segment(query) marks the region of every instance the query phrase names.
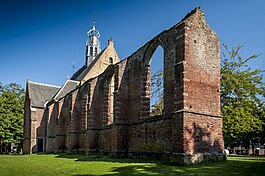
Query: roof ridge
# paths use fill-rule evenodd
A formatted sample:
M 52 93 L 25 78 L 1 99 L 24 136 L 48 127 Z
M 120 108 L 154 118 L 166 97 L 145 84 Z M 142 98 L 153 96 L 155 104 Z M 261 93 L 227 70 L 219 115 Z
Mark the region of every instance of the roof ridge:
M 35 82 L 28 80 L 29 83 L 41 85 L 46 86 L 59 88 L 62 86 L 59 86 L 48 84 L 43 83 Z
M 79 81 L 69 79 L 65 82 L 69 81 L 77 83 L 81 82 Z
M 51 97 L 50 100 L 49 99 L 47 103 L 53 101 L 51 100 L 56 100 L 56 99 L 60 94 L 67 84 L 69 82 L 77 83 L 76 87 L 77 86 L 78 86 L 80 82 L 81 81 L 77 81 L 68 79 L 60 88 L 54 95 L 54 96 Z
M 69 80 L 67 80 L 63 85 L 63 87 L 62 85 L 58 91 L 57 91 L 53 97 L 51 97 L 51 101 L 52 99 L 55 100 L 56 100 L 57 97 L 66 85 L 67 84 Z

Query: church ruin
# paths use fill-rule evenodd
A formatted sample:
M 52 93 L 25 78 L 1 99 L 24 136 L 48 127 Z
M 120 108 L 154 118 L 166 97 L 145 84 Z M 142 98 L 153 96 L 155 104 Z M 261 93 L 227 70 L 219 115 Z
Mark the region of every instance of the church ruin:
M 187 164 L 196 163 L 210 159 L 222 160 L 225 156 L 223 152 L 224 146 L 222 131 L 222 119 L 220 113 L 220 48 L 218 35 L 207 25 L 203 12 L 198 7 L 188 14 L 177 24 L 159 34 L 127 58 L 120 60 L 115 50 L 113 41 L 109 41 L 108 46 L 100 52 L 99 33 L 94 26 L 88 33 L 88 40 L 86 48 L 86 64 L 81 68 L 61 87 L 27 81 L 25 108 L 23 153 L 39 152 L 58 152 L 62 151 L 92 153 L 105 153 L 120 156 L 160 158 L 178 163 Z M 150 116 L 150 62 L 153 54 L 159 45 L 164 49 L 164 69 L 164 99 L 163 115 Z

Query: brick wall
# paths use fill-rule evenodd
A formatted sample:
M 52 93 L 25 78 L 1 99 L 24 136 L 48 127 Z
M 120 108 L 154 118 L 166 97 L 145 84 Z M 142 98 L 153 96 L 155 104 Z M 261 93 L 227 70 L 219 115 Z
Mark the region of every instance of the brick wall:
M 206 23 L 203 12 L 198 10 L 196 13 L 185 20 L 185 52 L 184 75 L 184 110 L 186 111 L 184 115 L 184 153 L 192 155 L 199 153 L 217 154 L 221 155 L 224 148 L 222 133 L 222 120 L 220 116 L 220 62 L 219 39 L 215 32 L 214 33 Z
M 55 104 L 49 107 L 47 133 L 53 142 L 48 142 L 46 148 L 52 150 L 83 151 L 87 153 L 94 152 L 112 153 L 118 155 L 128 155 L 132 157 L 148 157 L 163 158 L 175 162 L 187 164 L 199 162 L 209 159 L 223 159 L 222 119 L 220 117 L 220 69 L 219 38 L 207 25 L 202 11 L 196 8 L 180 22 L 169 29 L 164 31 L 148 42 L 129 57 L 118 63 L 110 66 L 100 75 L 87 81 L 75 90 L 69 93 Z M 158 45 L 164 49 L 164 111 L 163 115 L 150 117 L 150 60 Z

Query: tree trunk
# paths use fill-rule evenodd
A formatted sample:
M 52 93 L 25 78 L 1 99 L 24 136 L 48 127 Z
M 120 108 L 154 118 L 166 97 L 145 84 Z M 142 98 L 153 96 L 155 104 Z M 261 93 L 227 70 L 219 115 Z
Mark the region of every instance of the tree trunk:
M 255 154 L 254 145 L 252 141 L 253 140 L 250 140 L 250 144 L 252 149 L 252 155 L 254 155 Z

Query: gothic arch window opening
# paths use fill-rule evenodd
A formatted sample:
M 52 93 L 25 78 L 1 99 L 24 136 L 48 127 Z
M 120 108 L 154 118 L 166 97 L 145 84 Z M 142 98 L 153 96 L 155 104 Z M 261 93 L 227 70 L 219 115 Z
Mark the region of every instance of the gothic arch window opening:
M 162 47 L 163 46 L 158 45 L 155 49 L 154 47 L 153 53 L 151 56 L 149 63 L 150 69 L 150 75 L 148 78 L 147 82 L 151 83 L 150 84 L 150 115 L 152 116 L 159 115 L 163 114 L 164 106 L 164 63 L 164 51 Z
M 91 45 L 90 50 L 90 54 L 92 57 L 93 53 L 93 47 Z
M 97 53 L 97 47 L 95 47 L 95 54 L 94 54 L 96 57 Z

